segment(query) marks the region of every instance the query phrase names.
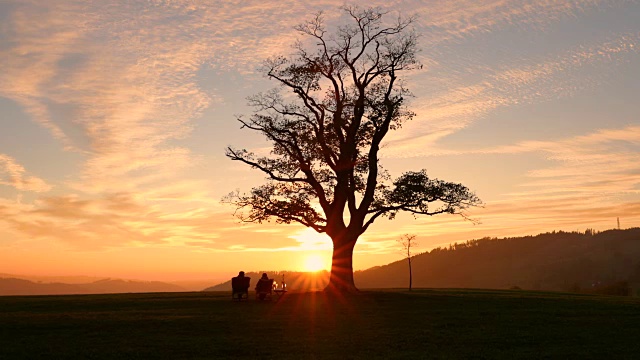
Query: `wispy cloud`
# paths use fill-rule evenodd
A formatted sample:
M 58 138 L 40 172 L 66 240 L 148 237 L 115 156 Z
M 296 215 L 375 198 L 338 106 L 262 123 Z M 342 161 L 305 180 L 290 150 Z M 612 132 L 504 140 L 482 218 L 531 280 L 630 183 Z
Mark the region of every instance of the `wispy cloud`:
M 501 199 L 488 200 L 484 208 L 472 210 L 472 216 L 480 220 L 482 224 L 473 228 L 453 217 L 430 218 L 412 222 L 406 222 L 398 228 L 404 231 L 415 232 L 433 239 L 450 239 L 457 242 L 484 234 L 521 235 L 554 230 L 583 230 L 588 227 L 602 230 L 614 227 L 616 218 L 621 217 L 626 226 L 637 224 L 640 220 L 640 153 L 640 127 L 634 125 L 619 129 L 601 129 L 588 134 L 556 140 L 523 141 L 510 145 L 454 152 L 449 153 L 461 156 L 473 154 L 484 154 L 494 156 L 530 153 L 537 153 L 547 159 L 546 164 L 524 174 L 526 179 L 518 184 L 515 191 L 506 191 L 501 194 Z
M 7 24 L 1 28 L 2 32 L 3 45 L 0 50 L 3 61 L 3 70 L 0 74 L 0 95 L 11 99 L 23 106 L 32 119 L 51 131 L 52 135 L 63 143 L 67 149 L 72 150 L 73 146 L 61 127 L 52 120 L 47 104 L 49 95 L 46 90 L 47 84 L 54 80 L 58 71 L 58 64 L 68 52 L 72 52 L 82 34 L 83 24 L 82 17 L 76 16 L 83 8 L 69 3 L 40 3 L 36 1 L 11 1 L 7 4 L 16 7 L 7 18 Z
M 631 195 L 640 193 L 640 145 L 640 126 L 630 126 L 622 129 L 603 129 L 590 134 L 553 142 L 546 141 L 524 142 L 511 147 L 498 148 L 486 151 L 495 152 L 537 151 L 546 153 L 549 159 L 556 165 L 532 171 L 528 174 L 532 180 L 522 185 L 532 192 L 543 192 L 554 193 L 563 192 L 589 195 L 594 198 L 604 198 L 626 194 Z
M 440 148 L 437 141 L 466 127 L 475 121 L 485 118 L 493 111 L 521 104 L 540 103 L 550 99 L 570 97 L 577 92 L 594 88 L 606 80 L 605 75 L 611 65 L 640 54 L 640 33 L 619 35 L 594 46 L 579 46 L 557 57 L 533 64 L 512 66 L 507 68 L 477 68 L 477 73 L 483 74 L 481 79 L 473 84 L 452 86 L 433 96 L 415 100 L 415 108 L 418 116 L 400 131 L 389 135 L 388 147 L 384 151 L 385 157 L 417 157 L 450 153 L 456 151 Z M 583 69 L 594 65 L 599 71 L 599 78 L 584 76 Z M 430 85 L 429 73 L 421 76 L 419 81 Z M 456 80 L 452 78 L 450 84 L 456 84 Z M 435 83 L 445 82 L 440 80 Z
M 20 191 L 47 192 L 53 187 L 46 183 L 43 179 L 33 176 L 28 175 L 24 167 L 16 162 L 16 160 L 4 154 L 0 154 L 0 185 L 4 185 L 11 186 Z
M 432 1 L 427 3 L 417 0 L 411 1 L 397 1 L 393 4 L 389 4 L 389 8 L 394 9 L 398 8 L 413 11 L 420 16 L 420 32 L 423 36 L 423 41 L 427 47 L 435 46 L 443 42 L 454 42 L 463 37 L 481 35 L 510 26 L 516 26 L 521 29 L 526 28 L 537 31 L 545 30 L 549 25 L 566 18 L 578 16 L 588 10 L 619 5 L 615 0 L 593 0 L 575 1 L 553 0 L 534 1 L 530 0 L 493 0 L 477 1 L 471 0 L 453 1 Z
M 84 199 L 73 195 L 42 197 L 33 204 L 0 203 L 0 220 L 33 239 L 53 240 L 68 245 L 73 249 L 86 250 L 106 249 L 123 246 L 149 245 L 180 246 L 192 241 L 204 241 L 214 244 L 221 235 L 237 228 L 229 216 L 223 216 L 215 211 L 202 208 L 185 209 L 172 213 L 155 206 L 147 204 L 128 194 L 116 193 L 96 199 Z
M 524 141 L 508 145 L 459 151 L 455 150 L 446 153 L 452 155 L 479 154 L 517 154 L 534 152 L 542 154 L 550 163 L 549 167 L 533 170 L 528 173 L 529 181 L 520 185 L 527 189 L 520 193 L 510 194 L 516 196 L 538 196 L 542 194 L 575 193 L 589 192 L 603 196 L 624 193 L 634 194 L 640 192 L 640 127 L 633 125 L 618 129 L 603 129 L 584 135 L 574 136 L 552 141 L 544 140 Z

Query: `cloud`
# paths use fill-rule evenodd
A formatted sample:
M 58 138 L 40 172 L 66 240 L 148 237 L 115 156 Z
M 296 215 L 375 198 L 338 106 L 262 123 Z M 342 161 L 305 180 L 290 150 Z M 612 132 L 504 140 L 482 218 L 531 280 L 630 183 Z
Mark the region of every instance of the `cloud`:
M 397 8 L 414 10 L 420 17 L 420 32 L 423 36 L 423 41 L 428 48 L 444 42 L 456 41 L 463 37 L 472 36 L 483 34 L 510 26 L 516 26 L 520 28 L 529 28 L 539 31 L 567 17 L 573 17 L 592 9 L 615 6 L 616 2 L 612 0 L 594 0 L 576 1 L 554 0 L 533 1 L 529 0 L 493 0 L 477 1 L 473 0 L 443 1 L 432 1 L 427 3 L 418 0 L 408 1 L 398 1 L 394 4 Z
M 620 197 L 627 198 L 640 195 L 640 146 L 640 126 L 629 126 L 622 129 L 603 129 L 587 135 L 570 138 L 554 142 L 533 142 L 516 145 L 514 149 L 545 152 L 555 165 L 545 168 L 534 170 L 529 173 L 530 181 L 521 185 L 531 191 L 548 191 L 552 188 L 554 193 L 571 193 L 587 196 L 597 201 L 611 201 L 612 197 Z
M 291 236 L 291 232 L 300 232 L 300 226 L 293 226 L 266 224 L 240 224 L 232 215 L 233 210 L 225 206 L 215 206 L 197 207 L 187 206 L 170 210 L 163 206 L 161 201 L 150 201 L 136 194 L 128 193 L 109 193 L 97 198 L 88 198 L 74 195 L 49 196 L 38 198 L 32 205 L 0 199 L 0 229 L 23 235 L 30 242 L 51 241 L 63 244 L 76 251 L 102 251 L 125 247 L 151 246 L 158 247 L 182 247 L 211 252 L 229 252 L 248 251 L 253 252 L 302 251 L 312 249 L 326 249 L 327 243 L 321 244 L 317 240 L 300 241 Z
M 398 228 L 426 236 L 434 241 L 439 238 L 447 238 L 453 241 L 460 241 L 485 234 L 518 236 L 553 230 L 583 230 L 587 227 L 603 230 L 615 227 L 615 218 L 620 217 L 628 227 L 640 223 L 640 127 L 633 125 L 619 129 L 602 129 L 583 135 L 569 137 L 553 141 L 523 141 L 510 145 L 461 151 L 450 153 L 462 156 L 473 154 L 504 155 L 531 153 L 539 153 L 547 159 L 546 165 L 525 173 L 525 180 L 518 183 L 517 190 L 502 193 L 500 197 L 487 201 L 484 208 L 471 209 L 471 216 L 480 220 L 481 224 L 471 229 L 457 217 L 437 217 L 408 222 Z
M 426 95 L 416 100 L 413 107 L 417 114 L 416 119 L 406 124 L 400 131 L 389 134 L 383 156 L 388 158 L 401 157 L 417 157 L 455 153 L 457 151 L 444 149 L 438 146 L 438 141 L 470 125 L 475 121 L 485 118 L 491 113 L 499 109 L 522 104 L 540 103 L 550 99 L 572 97 L 576 92 L 594 88 L 605 80 L 607 72 L 615 68 L 610 65 L 640 54 L 640 33 L 619 35 L 592 46 L 579 46 L 561 55 L 533 64 L 528 64 L 524 61 L 515 61 L 519 65 L 507 67 L 469 69 L 473 73 L 482 74 L 481 78 L 472 84 L 460 84 L 456 86 L 456 80 L 451 78 L 447 88 L 432 96 Z M 413 82 L 417 83 L 432 84 L 431 74 L 426 73 Z M 598 77 L 590 76 L 584 72 L 591 67 L 598 67 Z M 438 79 L 436 70 L 429 71 L 436 71 L 436 84 L 446 82 L 444 79 Z
M 530 171 L 527 175 L 529 180 L 519 185 L 526 190 L 521 193 L 510 194 L 517 197 L 536 196 L 554 196 L 558 194 L 586 194 L 600 198 L 610 197 L 616 194 L 640 194 L 640 143 L 640 127 L 633 125 L 618 129 L 603 129 L 584 135 L 570 137 L 553 141 L 524 141 L 510 145 L 456 152 L 451 154 L 514 154 L 530 152 L 537 152 L 545 155 L 551 166 Z
M 53 121 L 46 103 L 48 95 L 45 88 L 47 83 L 53 80 L 57 72 L 57 65 L 67 52 L 71 52 L 81 35 L 82 17 L 73 16 L 75 12 L 81 11 L 81 7 L 66 3 L 44 3 L 29 0 L 20 2 L 10 1 L 7 5 L 14 5 L 14 9 L 8 17 L 6 25 L 2 28 L 0 54 L 3 60 L 3 70 L 0 74 L 0 95 L 13 100 L 22 105 L 27 113 L 38 123 L 49 130 L 54 137 L 62 142 L 69 151 L 73 149 L 71 142 L 60 126 Z
M 34 240 L 52 240 L 69 245 L 72 249 L 85 250 L 93 250 L 146 245 L 175 246 L 183 245 L 191 241 L 201 241 L 214 242 L 221 234 L 238 227 L 234 226 L 231 216 L 221 216 L 220 209 L 216 211 L 204 208 L 183 209 L 174 213 L 163 211 L 160 207 L 143 202 L 132 194 L 122 193 L 112 193 L 96 199 L 84 199 L 74 195 L 52 196 L 39 198 L 34 204 L 23 204 L 5 201 L 0 202 L 0 222 Z
M 51 190 L 52 186 L 46 183 L 43 179 L 33 176 L 26 175 L 26 171 L 23 166 L 19 164 L 12 158 L 4 154 L 0 154 L 0 185 L 6 185 L 11 186 L 20 191 L 46 192 Z

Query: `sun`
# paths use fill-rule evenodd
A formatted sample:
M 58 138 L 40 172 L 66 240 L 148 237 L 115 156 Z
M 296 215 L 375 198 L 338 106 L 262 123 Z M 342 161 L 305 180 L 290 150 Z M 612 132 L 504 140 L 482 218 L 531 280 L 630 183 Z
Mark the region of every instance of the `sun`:
M 304 265 L 304 267 L 305 271 L 312 272 L 316 272 L 325 269 L 325 265 L 324 261 L 322 257 L 318 255 L 310 255 L 305 258 Z

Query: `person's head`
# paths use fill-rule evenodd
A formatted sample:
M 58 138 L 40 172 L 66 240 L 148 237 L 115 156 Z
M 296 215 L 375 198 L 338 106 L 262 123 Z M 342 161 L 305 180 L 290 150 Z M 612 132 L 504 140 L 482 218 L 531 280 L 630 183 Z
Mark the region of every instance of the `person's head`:
M 261 278 L 264 279 L 268 279 L 267 273 L 263 273 Z
M 244 271 L 240 271 L 238 275 L 240 277 L 244 277 L 245 275 Z

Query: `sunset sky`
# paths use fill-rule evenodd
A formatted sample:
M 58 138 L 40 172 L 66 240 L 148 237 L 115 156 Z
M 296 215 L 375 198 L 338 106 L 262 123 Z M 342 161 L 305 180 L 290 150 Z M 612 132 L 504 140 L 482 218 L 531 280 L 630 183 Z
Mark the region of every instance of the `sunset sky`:
M 83 275 L 158 280 L 194 279 L 234 275 L 239 270 L 304 270 L 315 256 L 329 266 L 331 251 L 329 239 L 297 225 L 239 224 L 230 207 L 219 200 L 234 189 L 246 190 L 265 181 L 262 174 L 223 156 L 227 145 L 262 151 L 270 145 L 259 136 L 240 128 L 235 115 L 252 114 L 245 97 L 275 87 L 257 68 L 270 55 L 292 54 L 291 45 L 299 36 L 292 27 L 318 10 L 324 10 L 330 27 L 345 21 L 338 9 L 344 1 L 244 0 L 240 1 L 158 0 L 0 0 L 0 273 L 35 275 Z M 474 238 L 529 235 L 554 230 L 602 230 L 616 227 L 617 216 L 623 228 L 640 226 L 640 0 L 547 0 L 373 1 L 366 2 L 403 15 L 416 15 L 423 69 L 407 74 L 407 84 L 415 96 L 410 102 L 416 118 L 388 137 L 381 154 L 382 163 L 394 178 L 404 171 L 426 169 L 431 176 L 465 184 L 484 201 L 485 207 L 470 210 L 479 225 L 453 215 L 427 218 L 400 216 L 395 221 L 379 220 L 359 239 L 353 263 L 358 270 L 402 259 L 396 240 L 404 233 L 417 234 L 418 252 Z

